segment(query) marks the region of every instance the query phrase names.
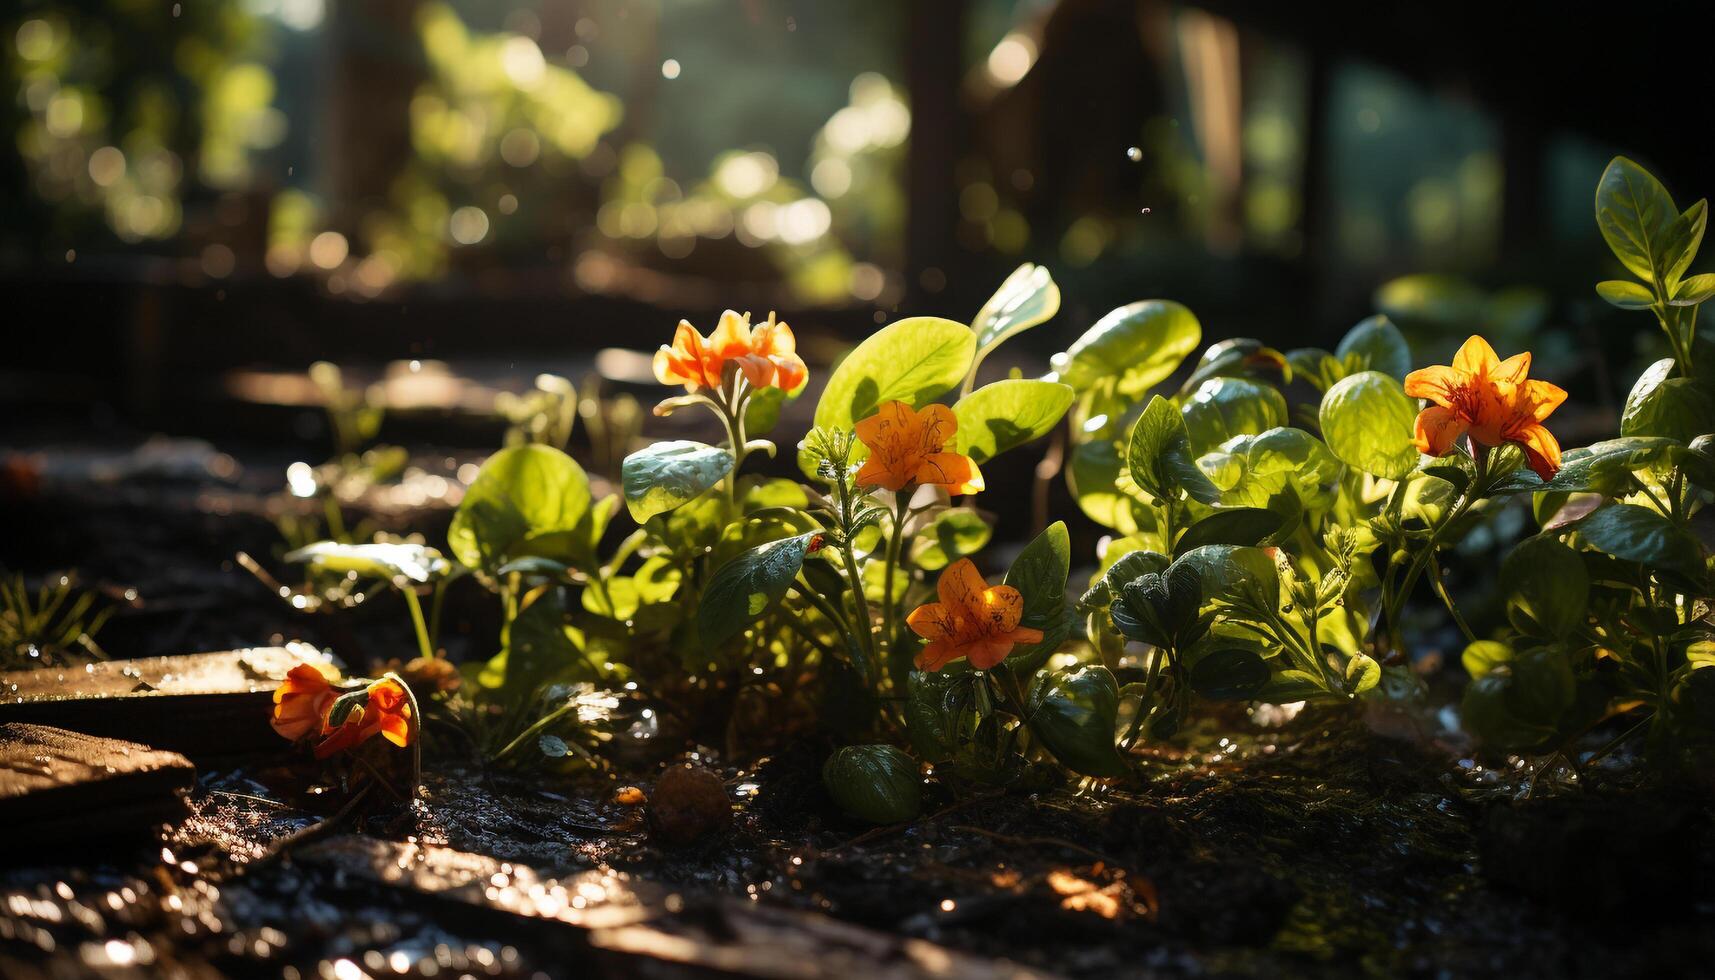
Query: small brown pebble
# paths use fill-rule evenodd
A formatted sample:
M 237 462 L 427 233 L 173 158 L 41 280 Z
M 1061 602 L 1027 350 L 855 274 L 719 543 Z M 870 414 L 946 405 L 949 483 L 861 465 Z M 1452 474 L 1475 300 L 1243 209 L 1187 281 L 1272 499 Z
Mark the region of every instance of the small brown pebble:
M 627 786 L 617 789 L 614 795 L 614 802 L 620 806 L 634 807 L 642 805 L 647 801 L 647 797 L 641 789 L 635 786 Z
M 725 786 L 720 777 L 710 770 L 686 765 L 674 765 L 664 772 L 658 781 L 650 798 L 647 813 L 652 838 L 658 843 L 670 847 L 684 846 L 724 831 L 732 821 L 732 812 Z

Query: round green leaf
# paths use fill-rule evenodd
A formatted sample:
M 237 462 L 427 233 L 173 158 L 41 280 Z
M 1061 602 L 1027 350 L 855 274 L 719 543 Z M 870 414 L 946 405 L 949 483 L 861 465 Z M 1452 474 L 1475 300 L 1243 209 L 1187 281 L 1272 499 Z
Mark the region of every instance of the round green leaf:
M 1473 680 L 1478 680 L 1488 675 L 1498 667 L 1511 661 L 1514 657 L 1514 652 L 1511 646 L 1503 642 L 1492 640 L 1477 640 L 1467 645 L 1461 656 L 1462 664 Z
M 844 359 L 829 378 L 816 409 L 815 425 L 828 428 L 846 428 L 871 415 L 885 402 L 898 400 L 918 409 L 959 384 L 970 368 L 977 338 L 965 325 L 936 317 L 913 317 L 893 323 L 867 338 Z
M 1344 378 L 1329 389 L 1320 404 L 1320 424 L 1328 447 L 1342 462 L 1379 477 L 1398 480 L 1416 469 L 1419 459 L 1413 436 L 1417 405 L 1405 393 L 1400 381 L 1378 371 L 1366 371 Z
M 1242 445 L 1228 448 L 1243 451 L 1239 475 L 1222 494 L 1223 503 L 1276 508 L 1284 491 L 1291 489 L 1305 508 L 1321 511 L 1335 504 L 1341 465 L 1326 445 L 1309 433 L 1295 428 L 1279 427 L 1242 441 Z M 1204 465 L 1212 457 L 1204 457 Z
M 1147 300 L 1120 307 L 1103 317 L 1063 353 L 1055 355 L 1052 365 L 1059 379 L 1080 392 L 1107 378 L 1116 379 L 1120 392 L 1135 398 L 1168 377 L 1201 342 L 1201 327 L 1195 316 L 1184 306 L 1173 301 Z
M 822 776 L 825 787 L 841 809 L 858 818 L 877 824 L 901 823 L 916 818 L 921 811 L 921 779 L 917 763 L 896 747 L 889 745 L 859 745 L 844 747 L 834 753 L 824 765 Z
M 1047 381 L 1024 379 L 1009 379 L 991 383 L 970 393 L 952 406 L 958 425 L 955 437 L 955 451 L 969 456 L 979 464 L 1001 453 L 1046 435 L 1063 417 L 1075 398 L 1074 390 L 1067 385 Z
M 592 504 L 588 480 L 582 468 L 566 453 L 545 445 L 535 444 L 506 448 L 492 455 L 483 465 L 455 513 L 448 530 L 449 546 L 455 558 L 466 567 L 492 572 L 511 558 L 533 553 L 532 539 L 575 531 Z
M 1259 434 L 1269 429 L 1285 425 L 1288 420 L 1287 404 L 1281 393 L 1271 385 L 1242 377 L 1216 377 L 1203 382 L 1186 401 L 1181 409 L 1194 455 L 1200 456 L 1213 450 L 1235 436 Z
M 628 510 L 635 521 L 641 523 L 656 515 L 676 509 L 715 486 L 733 469 L 734 457 L 728 450 L 693 441 L 676 440 L 656 443 L 625 457 L 622 466 L 622 483 Z
M 1061 763 L 1076 772 L 1095 777 L 1119 777 L 1129 772 L 1115 745 L 1115 733 L 1119 697 L 1117 684 L 1112 674 L 1103 666 L 1089 665 L 1042 675 L 1030 697 L 1032 707 L 1028 720 L 1030 730 Z
M 1060 291 L 1046 268 L 1032 263 L 1023 263 L 1009 276 L 979 311 L 970 326 L 976 337 L 978 359 L 1009 337 L 1048 320 L 1059 311 L 1061 299 Z
M 1353 358 L 1358 365 L 1357 370 L 1373 370 L 1382 372 L 1402 381 L 1411 369 L 1411 353 L 1406 338 L 1387 316 L 1377 315 L 1361 321 L 1346 334 L 1335 349 L 1335 356 L 1343 362 Z
M 1126 535 L 1138 530 L 1133 515 L 1131 499 L 1116 489 L 1116 482 L 1124 471 L 1121 449 L 1112 440 L 1101 439 L 1078 444 L 1073 448 L 1067 473 L 1069 488 L 1083 513 L 1098 524 Z
M 911 555 L 913 563 L 919 568 L 928 571 L 939 570 L 959 558 L 973 554 L 986 545 L 992 536 L 992 527 L 977 511 L 962 507 L 944 509 L 921 533 Z
M 1174 567 L 1183 564 L 1196 569 L 1202 583 L 1201 594 L 1207 598 L 1219 598 L 1270 613 L 1278 610 L 1280 590 L 1279 571 L 1270 555 L 1261 548 L 1224 545 L 1207 545 L 1190 550 L 1174 561 Z
M 1366 654 L 1358 653 L 1347 662 L 1345 673 L 1345 680 L 1348 692 L 1353 695 L 1362 694 L 1377 686 L 1382 677 L 1382 669 L 1378 662 Z

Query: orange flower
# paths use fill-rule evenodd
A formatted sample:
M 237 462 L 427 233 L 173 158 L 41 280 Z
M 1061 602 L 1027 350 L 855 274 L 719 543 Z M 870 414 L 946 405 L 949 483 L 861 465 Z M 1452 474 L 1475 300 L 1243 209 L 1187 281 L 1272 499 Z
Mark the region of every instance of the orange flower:
M 411 735 L 411 702 L 401 685 L 390 679 L 384 679 L 369 685 L 366 704 L 355 710 L 314 750 L 317 759 L 324 759 L 336 753 L 352 748 L 378 733 L 396 746 L 403 747 L 409 744 Z
M 1544 480 L 1551 479 L 1560 467 L 1561 454 L 1557 439 L 1541 424 L 1565 399 L 1568 393 L 1554 384 L 1527 378 L 1531 362 L 1530 352 L 1521 353 L 1502 361 L 1483 338 L 1473 335 L 1460 347 L 1450 366 L 1432 366 L 1408 374 L 1404 384 L 1407 395 L 1428 399 L 1435 404 L 1424 408 L 1417 418 L 1415 430 L 1418 451 L 1437 456 L 1447 455 L 1461 436 L 1468 436 L 1474 445 L 1496 447 L 1508 442 L 1518 444 L 1525 452 L 1529 465 Z
M 953 411 L 942 405 L 932 404 L 918 413 L 901 401 L 891 401 L 882 405 L 875 414 L 856 423 L 855 434 L 869 449 L 870 455 L 856 476 L 856 484 L 882 487 L 897 492 L 910 485 L 943 485 L 951 494 L 972 494 L 984 489 L 983 479 L 975 462 L 965 455 L 943 450 L 958 428 Z
M 807 377 L 807 368 L 795 351 L 795 338 L 788 324 L 772 320 L 752 329 L 748 316 L 729 310 L 723 313 L 715 330 L 707 339 L 703 338 L 688 321 L 680 320 L 672 346 L 662 346 L 655 355 L 653 365 L 655 375 L 662 384 L 682 384 L 689 390 L 720 387 L 725 366 L 730 361 L 737 363 L 753 388 L 775 386 L 791 392 L 802 386 Z
M 907 623 L 915 633 L 931 641 L 915 658 L 917 668 L 936 672 L 951 661 L 964 657 L 977 669 L 991 669 L 1004 660 L 1016 644 L 1040 643 L 1044 636 L 1040 630 L 1019 626 L 1024 599 L 1018 589 L 1004 585 L 990 587 L 970 559 L 961 559 L 944 570 L 937 585 L 940 602 L 921 605 L 907 617 Z
M 292 669 L 273 695 L 274 706 L 271 724 L 280 735 L 293 741 L 322 732 L 328 712 L 339 693 L 316 666 L 303 662 Z

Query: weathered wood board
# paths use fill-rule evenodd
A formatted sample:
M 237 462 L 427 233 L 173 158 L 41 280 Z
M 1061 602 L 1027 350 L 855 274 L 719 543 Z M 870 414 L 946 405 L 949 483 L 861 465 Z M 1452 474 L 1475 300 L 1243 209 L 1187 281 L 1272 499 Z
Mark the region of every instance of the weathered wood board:
M 15 722 L 51 725 L 99 736 L 146 740 L 154 746 L 179 752 L 198 760 L 283 748 L 287 744 L 268 726 L 272 693 L 289 670 L 310 655 L 287 647 L 261 647 L 232 651 L 101 662 L 83 666 L 0 673 L 0 723 Z
M 564 964 L 569 972 L 598 977 L 733 976 L 812 980 L 853 977 L 899 980 L 957 977 L 1035 980 L 1046 975 L 1014 963 L 969 955 L 930 942 L 846 924 L 820 914 L 722 896 L 686 896 L 621 873 L 590 870 L 565 879 L 545 877 L 529 867 L 435 845 L 405 844 L 346 834 L 320 841 L 293 852 L 293 861 L 328 866 L 350 876 L 401 889 L 428 902 L 453 904 L 461 916 L 504 916 L 530 928 L 563 927 L 581 962 Z
M 65 842 L 96 844 L 119 837 L 133 838 L 159 822 L 183 815 L 186 809 L 181 793 L 194 785 L 196 770 L 185 756 L 129 741 L 99 737 L 47 726 L 18 723 L 0 724 L 0 825 L 6 828 L 0 851 L 12 852 Z

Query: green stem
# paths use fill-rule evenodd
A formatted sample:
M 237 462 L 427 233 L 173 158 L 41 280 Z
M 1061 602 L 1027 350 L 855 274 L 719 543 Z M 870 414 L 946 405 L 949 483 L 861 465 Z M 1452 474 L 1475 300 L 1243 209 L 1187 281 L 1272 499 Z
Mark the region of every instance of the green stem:
M 401 590 L 410 613 L 419 648 L 420 657 L 433 660 L 435 656 L 419 599 L 414 589 L 408 585 Z
M 884 566 L 883 607 L 884 629 L 883 639 L 886 650 L 891 653 L 897 631 L 897 611 L 894 593 L 894 574 L 899 560 L 910 498 L 902 491 L 896 494 L 896 503 L 892 533 L 886 554 Z
M 1431 562 L 1429 566 L 1431 584 L 1468 643 L 1476 642 L 1477 638 L 1456 606 L 1445 585 L 1439 562 Z
M 869 604 L 865 593 L 862 577 L 848 540 L 840 549 L 847 572 L 848 584 L 853 594 L 858 617 L 855 632 L 871 662 L 877 663 L 878 653 Z M 886 670 L 879 670 L 880 675 L 885 676 Z

